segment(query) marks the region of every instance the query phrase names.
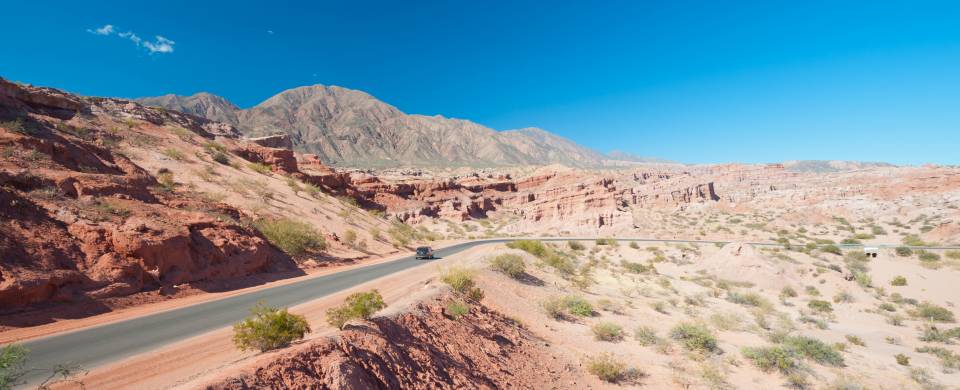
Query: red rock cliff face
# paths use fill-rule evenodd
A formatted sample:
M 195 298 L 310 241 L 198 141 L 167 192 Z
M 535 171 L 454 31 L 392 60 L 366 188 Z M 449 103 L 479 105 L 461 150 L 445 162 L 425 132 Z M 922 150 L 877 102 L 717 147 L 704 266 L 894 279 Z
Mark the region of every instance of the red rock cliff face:
M 200 135 L 230 134 L 230 128 L 192 117 L 109 99 L 91 99 L 92 104 L 55 90 L 19 86 L 0 81 L 0 229 L 0 307 L 6 309 L 53 301 L 70 301 L 120 296 L 189 282 L 219 280 L 261 272 L 296 269 L 290 259 L 270 246 L 259 233 L 233 222 L 241 213 L 226 205 L 190 198 L 163 190 L 155 177 L 109 147 L 130 135 L 107 125 L 118 119 L 133 118 L 181 126 Z

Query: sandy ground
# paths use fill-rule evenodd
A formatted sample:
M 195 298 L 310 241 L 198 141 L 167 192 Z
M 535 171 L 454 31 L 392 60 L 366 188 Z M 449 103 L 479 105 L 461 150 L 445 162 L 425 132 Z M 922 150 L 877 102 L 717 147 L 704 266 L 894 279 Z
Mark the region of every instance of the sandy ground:
M 795 382 L 788 376 L 760 371 L 743 353 L 742 348 L 772 345 L 770 337 L 776 333 L 814 337 L 840 351 L 845 363 L 837 368 L 802 359 L 802 378 L 809 389 L 850 384 L 879 389 L 933 388 L 941 384 L 953 389 L 960 384 L 955 369 L 931 354 L 916 352 L 916 348 L 926 346 L 945 348 L 956 355 L 960 350 L 953 344 L 920 341 L 920 329 L 929 322 L 909 315 L 911 305 L 892 303 L 894 291 L 903 297 L 926 301 L 954 310 L 956 270 L 924 268 L 916 259 L 894 257 L 892 251 L 868 262 L 874 287 L 863 288 L 854 281 L 843 280 L 842 274 L 814 264 L 843 264 L 842 258 L 836 255 L 744 250 L 737 256 L 732 249 L 706 246 L 652 245 L 635 249 L 623 245 L 598 249 L 588 242 L 586 250 L 575 254 L 581 267 L 594 259 L 589 286 L 581 289 L 529 254 L 499 246 L 488 254 L 515 253 L 525 257 L 528 275 L 542 283 L 522 283 L 487 268 L 478 268 L 480 285 L 487 291 L 484 304 L 519 319 L 551 344 L 557 356 L 582 363 L 605 351 L 644 373 L 636 383 L 600 384 L 611 387 L 740 389 L 745 388 L 778 388 Z M 718 338 L 719 351 L 707 354 L 685 350 L 669 333 L 680 322 L 703 324 Z M 547 316 L 541 305 L 547 298 L 578 295 L 593 303 L 594 316 L 560 321 Z M 619 325 L 624 333 L 622 340 L 613 342 L 596 340 L 590 328 L 599 322 Z M 729 302 L 730 293 L 756 294 L 770 306 L 763 308 Z M 734 278 L 718 278 L 710 273 L 716 263 L 735 265 L 742 272 Z M 656 273 L 632 274 L 619 265 L 621 260 L 654 265 Z M 806 305 L 812 298 L 830 301 L 834 311 L 829 314 L 815 314 Z M 656 336 L 656 341 L 644 346 L 633 334 L 639 327 L 648 327 Z M 780 299 L 783 286 L 791 286 L 800 296 Z M 891 286 L 889 282 L 896 275 L 907 277 L 908 286 Z M 898 365 L 895 358 L 898 353 L 910 357 L 909 366 Z M 882 302 L 893 304 L 895 313 L 877 309 Z M 893 326 L 887 318 L 899 314 L 903 325 Z M 660 262 L 649 262 L 658 250 L 665 258 Z M 825 329 L 804 319 L 821 321 Z M 944 330 L 955 324 L 935 324 Z M 834 300 L 843 293 L 849 300 Z

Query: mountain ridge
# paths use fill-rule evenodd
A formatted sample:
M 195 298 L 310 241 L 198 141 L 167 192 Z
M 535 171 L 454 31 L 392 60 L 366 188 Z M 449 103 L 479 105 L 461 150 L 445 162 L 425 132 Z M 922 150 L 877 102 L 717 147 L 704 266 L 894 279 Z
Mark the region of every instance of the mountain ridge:
M 255 137 L 281 133 L 289 134 L 296 151 L 316 154 L 327 164 L 375 168 L 401 166 L 462 166 L 485 167 L 560 164 L 575 167 L 602 167 L 609 158 L 604 154 L 542 129 L 528 128 L 498 131 L 469 120 L 407 113 L 360 90 L 318 84 L 285 90 L 250 108 L 241 109 L 224 98 L 204 92 L 188 96 L 168 95 L 133 99 L 143 104 L 179 111 L 234 125 L 246 136 Z

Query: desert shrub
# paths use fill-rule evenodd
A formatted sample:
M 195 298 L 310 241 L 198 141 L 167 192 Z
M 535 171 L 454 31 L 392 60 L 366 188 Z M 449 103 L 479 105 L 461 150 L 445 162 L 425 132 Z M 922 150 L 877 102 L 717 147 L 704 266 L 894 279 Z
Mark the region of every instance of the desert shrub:
M 679 342 L 688 350 L 706 353 L 716 351 L 718 348 L 717 340 L 715 336 L 711 331 L 701 324 L 687 323 L 680 323 L 671 329 L 670 337 Z
M 344 235 L 343 240 L 346 245 L 350 247 L 355 247 L 357 238 L 358 237 L 357 232 L 351 229 L 347 229 L 344 233 Z
M 854 301 L 854 297 L 849 293 L 845 291 L 841 291 L 834 295 L 833 300 L 834 303 L 847 303 L 852 302 Z
M 576 268 L 573 262 L 570 258 L 563 256 L 550 250 L 547 254 L 541 257 L 543 263 L 553 268 L 562 275 L 568 276 L 574 273 Z
M 367 319 L 371 318 L 373 314 L 387 306 L 382 297 L 378 291 L 375 289 L 367 292 L 360 292 L 354 293 L 346 297 L 345 302 L 340 306 L 329 309 L 326 313 L 326 319 L 329 324 L 341 330 L 348 321 L 356 319 Z
M 26 373 L 24 369 L 29 350 L 20 344 L 9 344 L 4 346 L 0 347 L 0 389 L 5 390 L 11 389 L 16 385 L 21 384 L 20 380 Z M 7 127 L 6 125 L 0 124 L 0 126 Z
M 462 267 L 451 267 L 443 272 L 440 280 L 447 284 L 459 295 L 471 301 L 476 302 L 482 300 L 484 294 L 482 290 L 478 287 L 473 279 L 473 271 Z
M 310 183 L 305 183 L 304 187 L 304 191 L 310 196 L 316 198 L 321 192 L 321 191 L 320 187 Z
M 786 287 L 783 287 L 779 295 L 781 299 L 797 297 L 799 295 L 798 294 L 793 288 L 789 286 L 784 286 Z
M 168 171 L 164 171 L 166 172 L 161 172 L 156 175 L 156 178 L 159 185 L 159 190 L 166 192 L 171 192 L 175 190 L 176 184 L 173 174 Z
M 905 236 L 902 239 L 903 244 L 907 246 L 926 246 L 926 244 L 919 236 L 912 234 Z
M 960 251 L 952 250 L 954 251 L 946 251 L 945 254 L 946 257 L 952 259 L 956 260 L 960 260 Z
M 832 305 L 830 302 L 823 300 L 810 300 L 808 303 L 808 307 L 813 310 L 819 313 L 828 313 L 833 311 Z
M 853 272 L 854 278 L 855 280 L 861 287 L 866 288 L 870 287 L 872 284 L 872 279 L 870 275 L 865 272 Z
M 565 318 L 565 309 L 563 305 L 562 299 L 557 297 L 551 297 L 541 302 L 541 306 L 549 317 L 560 320 Z
M 895 252 L 898 256 L 903 257 L 908 257 L 913 255 L 913 250 L 910 248 L 905 246 L 902 246 L 895 248 Z
M 640 247 L 638 243 L 634 241 L 631 241 L 629 245 L 630 248 L 635 249 L 640 249 Z
M 305 334 L 311 331 L 308 323 L 304 316 L 290 313 L 285 309 L 268 306 L 260 301 L 251 311 L 251 316 L 234 325 L 233 342 L 237 348 L 244 351 L 254 349 L 262 352 L 287 346 L 292 342 L 303 338 Z
M 741 350 L 744 357 L 752 361 L 756 367 L 765 372 L 776 371 L 786 375 L 797 371 L 800 367 L 800 361 L 798 353 L 791 348 L 778 345 L 773 346 L 759 347 L 746 347 Z
M 623 331 L 621 326 L 610 322 L 600 322 L 591 327 L 591 330 L 594 336 L 595 340 L 613 342 L 619 341 L 623 339 Z
M 746 293 L 732 292 L 728 292 L 726 299 L 731 302 L 746 306 L 761 307 L 769 307 L 771 306 L 770 302 L 758 294 L 751 292 Z
M 525 273 L 525 264 L 521 256 L 513 254 L 502 254 L 491 260 L 491 267 L 497 271 L 505 274 L 515 279 L 521 278 Z
M 172 148 L 168 148 L 163 151 L 163 154 L 172 159 L 178 161 L 182 161 L 186 159 L 185 155 L 180 150 Z
M 569 248 L 572 250 L 584 250 L 585 246 L 581 243 L 577 241 L 568 241 L 567 243 Z
M 469 313 L 470 308 L 468 304 L 462 301 L 452 300 L 446 304 L 445 309 L 446 314 L 454 319 L 458 319 L 465 315 Z
M 607 382 L 614 383 L 618 382 L 626 378 L 628 371 L 627 365 L 617 359 L 612 354 L 604 353 L 588 359 L 587 358 L 586 367 L 588 372 L 598 377 L 602 380 Z
M 884 302 L 878 306 L 880 309 L 888 312 L 892 312 L 896 311 L 896 306 L 890 303 L 886 302 Z
M 842 252 L 839 247 L 833 244 L 828 244 L 823 246 L 819 249 L 823 252 L 837 255 L 841 255 L 843 253 Z
M 933 346 L 924 346 L 916 348 L 916 352 L 932 354 L 939 358 L 944 369 L 953 370 L 960 368 L 960 355 L 954 353 L 946 348 Z
M 571 295 L 564 298 L 563 301 L 564 307 L 573 315 L 581 317 L 588 317 L 593 315 L 594 311 L 592 306 L 589 301 L 582 297 L 577 295 Z
M 901 353 L 898 353 L 895 357 L 896 361 L 899 365 L 908 366 L 909 366 L 909 357 Z
M 919 250 L 921 251 L 917 251 L 918 255 L 918 257 L 921 261 L 928 262 L 934 262 L 939 261 L 941 257 L 938 254 L 931 252 L 923 250 Z
M 387 232 L 390 237 L 401 246 L 406 246 L 412 241 L 416 239 L 416 230 L 410 226 L 400 222 L 393 222 Z
M 860 346 L 862 347 L 866 346 L 865 342 L 858 336 L 854 335 L 846 335 L 845 338 L 847 341 L 854 345 Z
M 803 336 L 789 336 L 783 341 L 783 345 L 796 350 L 799 354 L 820 364 L 834 366 L 843 366 L 844 360 L 842 356 L 832 347 L 821 341 L 814 338 Z
M 615 239 L 611 238 L 600 238 L 595 240 L 595 245 L 613 246 L 617 245 L 617 241 Z
M 907 285 L 907 280 L 905 277 L 901 276 L 896 276 L 891 280 L 890 284 L 894 286 L 903 286 Z
M 625 260 L 621 260 L 621 265 L 626 272 L 634 273 L 638 273 L 638 274 L 650 272 L 653 270 L 653 266 L 648 266 L 640 263 L 636 263 Z
M 634 337 L 640 344 L 644 346 L 648 346 L 656 344 L 661 338 L 657 335 L 655 330 L 651 327 L 645 326 L 641 326 L 636 328 L 634 333 Z
M 819 290 L 814 286 L 806 286 L 805 289 L 806 294 L 810 296 L 820 296 L 821 294 Z
M 539 258 L 545 255 L 548 251 L 547 247 L 539 240 L 515 240 L 517 241 L 512 241 L 506 244 L 507 247 L 515 249 L 519 249 L 527 252 Z
M 310 251 L 321 251 L 326 249 L 326 243 L 322 235 L 320 234 L 309 224 L 287 218 L 278 218 L 276 219 L 262 219 L 254 223 L 254 227 L 262 233 L 268 240 L 271 243 L 291 256 L 298 256 Z
M 263 174 L 269 174 L 272 170 L 271 166 L 266 164 L 258 163 L 248 163 L 247 167 L 256 172 Z
M 950 310 L 932 303 L 930 302 L 922 302 L 914 309 L 909 313 L 915 317 L 926 319 L 935 322 L 955 322 L 954 314 Z

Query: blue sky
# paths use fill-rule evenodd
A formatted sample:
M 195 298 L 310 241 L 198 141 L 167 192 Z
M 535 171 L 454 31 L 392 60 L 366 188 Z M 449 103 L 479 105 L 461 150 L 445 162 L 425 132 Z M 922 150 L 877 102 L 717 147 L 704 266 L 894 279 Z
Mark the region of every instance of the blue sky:
M 407 112 L 470 119 L 499 130 L 538 126 L 604 152 L 616 149 L 686 162 L 766 162 L 799 159 L 877 160 L 905 164 L 960 163 L 960 6 L 957 2 L 813 1 L 718 2 L 714 1 L 608 2 L 476 1 L 406 2 L 351 1 L 333 2 L 61 2 L 13 0 L 3 6 L 8 16 L 0 26 L 0 77 L 92 95 L 130 97 L 206 91 L 226 97 L 242 107 L 249 107 L 287 88 L 312 84 L 338 85 L 363 90 Z

